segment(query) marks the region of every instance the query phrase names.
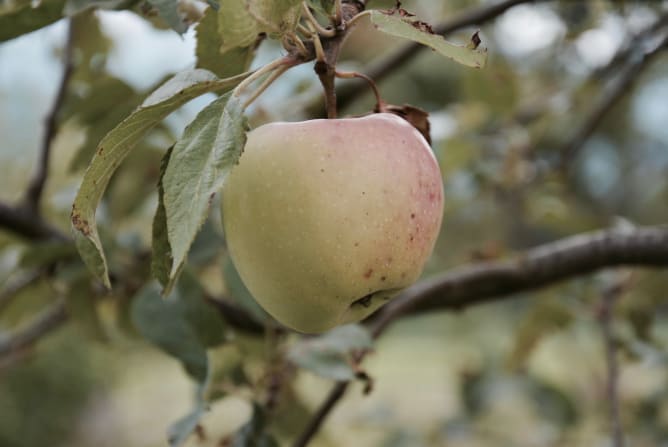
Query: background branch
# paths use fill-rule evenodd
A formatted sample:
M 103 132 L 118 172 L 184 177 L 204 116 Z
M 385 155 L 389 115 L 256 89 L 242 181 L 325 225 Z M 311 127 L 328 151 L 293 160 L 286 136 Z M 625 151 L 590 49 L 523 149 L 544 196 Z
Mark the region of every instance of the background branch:
M 622 69 L 622 73 L 615 79 L 605 86 L 591 110 L 574 133 L 559 151 L 561 155 L 561 168 L 568 169 L 585 143 L 598 127 L 606 116 L 622 98 L 630 92 L 634 83 L 660 52 L 668 47 L 668 33 L 653 47 L 648 50 L 643 48 L 644 40 L 631 47 L 635 50 L 630 53 L 636 55 L 638 59 Z M 618 53 L 625 53 L 629 50 L 623 49 Z M 654 29 L 653 25 L 650 29 Z
M 437 310 L 460 310 L 473 305 L 509 297 L 518 293 L 537 289 L 563 280 L 582 276 L 600 269 L 625 265 L 652 268 L 668 266 L 668 227 L 647 227 L 630 230 L 612 229 L 580 234 L 534 248 L 510 260 L 485 262 L 458 268 L 419 282 L 406 289 L 377 313 L 370 323 L 372 335 L 376 339 L 396 320 L 408 314 Z M 299 447 L 306 446 L 319 429 L 328 414 L 345 393 L 349 382 L 340 382 L 335 385 L 294 446 Z
M 64 46 L 63 65 L 63 74 L 55 96 L 53 104 L 45 120 L 45 128 L 41 146 L 38 164 L 35 172 L 27 187 L 23 200 L 16 207 L 0 202 L 0 227 L 8 230 L 24 238 L 33 240 L 52 239 L 67 241 L 69 237 L 46 221 L 42 219 L 40 211 L 40 204 L 48 174 L 52 143 L 57 131 L 57 117 L 66 95 L 68 85 L 74 69 L 73 59 L 74 47 L 74 27 L 71 19 L 67 20 L 67 38 Z
M 42 337 L 51 332 L 57 328 L 69 318 L 63 301 L 59 301 L 50 307 L 44 310 L 23 327 L 17 330 L 12 334 L 7 337 L 0 337 L 0 358 L 17 354 L 29 348 Z
M 33 177 L 28 186 L 24 200 L 24 205 L 28 210 L 37 215 L 40 214 L 39 207 L 42 195 L 48 174 L 49 164 L 51 152 L 52 142 L 57 132 L 57 120 L 58 114 L 66 95 L 68 85 L 74 69 L 73 59 L 74 47 L 74 28 L 72 19 L 67 19 L 67 36 L 64 48 L 63 63 L 63 74 L 52 107 L 45 120 L 45 129 L 42 142 L 38 165 Z
M 624 436 L 620 416 L 618 385 L 619 367 L 617 357 L 617 346 L 612 327 L 614 316 L 614 309 L 618 301 L 627 285 L 630 275 L 626 275 L 625 278 L 618 280 L 606 287 L 602 294 L 601 306 L 599 312 L 599 320 L 605 346 L 606 368 L 607 381 L 606 386 L 606 394 L 608 403 L 610 427 L 612 432 L 611 437 L 613 447 L 624 447 Z
M 24 207 L 14 207 L 0 202 L 0 227 L 26 239 L 35 240 L 40 240 L 53 239 L 66 241 L 71 239 L 67 235 L 41 218 L 41 216 Z

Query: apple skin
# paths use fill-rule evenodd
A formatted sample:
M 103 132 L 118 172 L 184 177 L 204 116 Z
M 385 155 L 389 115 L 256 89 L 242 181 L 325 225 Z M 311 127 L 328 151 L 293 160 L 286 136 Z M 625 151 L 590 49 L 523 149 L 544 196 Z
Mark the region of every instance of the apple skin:
M 260 126 L 249 133 L 244 153 L 225 181 L 222 196 L 223 225 L 230 254 L 242 280 L 260 305 L 282 324 L 303 333 L 320 333 L 341 324 L 358 321 L 368 316 L 401 290 L 416 281 L 432 251 L 441 225 L 443 206 L 443 189 L 439 166 L 425 138 L 407 122 L 394 114 L 380 113 L 360 118 L 316 120 L 293 123 L 278 122 Z

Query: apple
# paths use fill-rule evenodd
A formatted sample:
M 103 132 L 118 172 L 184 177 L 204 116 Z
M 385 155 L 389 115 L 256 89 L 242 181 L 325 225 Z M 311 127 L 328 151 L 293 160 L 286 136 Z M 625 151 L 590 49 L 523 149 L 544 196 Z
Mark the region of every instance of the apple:
M 326 119 L 292 123 L 280 122 L 263 125 L 249 132 L 244 152 L 226 180 L 222 192 L 222 217 L 229 252 L 242 280 L 260 305 L 271 315 L 284 325 L 304 333 L 319 333 L 341 324 L 358 321 L 368 316 L 404 288 L 416 281 L 432 251 L 441 225 L 443 206 L 443 189 L 439 166 L 425 138 L 405 120 L 393 114 L 379 113 L 360 118 Z

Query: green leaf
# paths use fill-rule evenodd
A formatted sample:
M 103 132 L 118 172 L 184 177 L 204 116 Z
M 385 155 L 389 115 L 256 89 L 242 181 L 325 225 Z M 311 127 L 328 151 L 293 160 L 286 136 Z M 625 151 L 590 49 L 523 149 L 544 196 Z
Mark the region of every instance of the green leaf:
M 486 64 L 487 53 L 485 49 L 475 49 L 453 44 L 447 41 L 440 35 L 431 33 L 427 26 L 422 22 L 417 21 L 396 15 L 390 15 L 378 10 L 370 11 L 371 22 L 375 25 L 375 27 L 384 33 L 418 42 L 431 48 L 440 54 L 457 62 L 464 65 L 476 68 L 481 68 Z
M 160 176 L 158 186 L 158 206 L 154 217 L 152 229 L 152 253 L 151 270 L 152 274 L 164 287 L 169 283 L 169 275 L 173 262 L 167 234 L 167 226 L 165 209 L 164 204 L 164 195 L 163 180 L 165 171 L 170 159 L 173 148 L 172 145 L 165 154 L 161 162 L 160 171 Z
M 63 17 L 63 9 L 65 4 L 65 0 L 44 0 L 37 5 L 34 9 L 29 2 L 18 8 L 6 14 L 0 15 L 0 42 L 2 42 L 36 30 L 51 24 Z
M 206 219 L 203 225 L 192 244 L 188 254 L 188 259 L 189 265 L 205 268 L 215 262 L 223 250 L 225 245 L 225 241 L 221 231 L 219 222 L 215 222 L 211 219 Z
M 19 266 L 26 269 L 46 266 L 60 260 L 72 258 L 73 255 L 76 256 L 76 250 L 69 241 L 48 241 L 46 242 L 36 242 L 26 248 L 20 259 Z
M 223 54 L 232 49 L 242 47 L 248 47 L 255 44 L 258 34 L 262 31 L 257 21 L 250 13 L 246 7 L 245 0 L 227 0 L 222 2 L 218 11 L 218 30 L 224 45 L 220 49 L 220 53 Z
M 222 96 L 203 109 L 189 126 L 185 130 L 183 136 L 176 144 L 163 178 L 164 202 L 166 212 L 168 236 L 174 262 L 170 274 L 170 283 L 174 282 L 192 244 L 194 239 L 207 216 L 211 200 L 220 189 L 228 172 L 237 162 L 242 152 L 246 137 L 246 123 L 242 111 L 241 99 L 230 92 Z
M 168 440 L 170 447 L 178 447 L 184 444 L 187 439 L 195 430 L 200 420 L 207 410 L 207 405 L 205 401 L 201 400 L 195 402 L 193 409 L 186 415 L 171 425 L 168 430 Z
M 224 90 L 237 84 L 244 76 L 220 80 L 208 70 L 196 69 L 177 74 L 156 90 L 128 117 L 107 134 L 98 145 L 96 152 L 86 172 L 74 202 L 71 216 L 77 248 L 84 261 L 94 275 L 103 281 L 106 287 L 110 287 L 107 264 L 96 225 L 95 212 L 111 177 L 122 161 L 144 135 L 170 113 L 188 101 L 207 92 Z
M 149 3 L 158 10 L 159 16 L 175 31 L 180 34 L 186 33 L 188 27 L 187 23 L 182 18 L 178 8 L 179 0 L 148 0 Z
M 271 318 L 257 302 L 252 295 L 243 282 L 230 257 L 227 258 L 223 266 L 223 275 L 227 291 L 232 299 L 253 315 L 259 321 L 265 322 Z
M 513 350 L 509 359 L 509 366 L 514 369 L 519 369 L 524 367 L 531 354 L 541 340 L 551 333 L 564 329 L 570 326 L 575 318 L 573 310 L 561 300 L 552 297 L 540 300 L 533 306 L 515 332 L 514 337 L 515 337 Z M 543 293 L 549 296 L 553 292 L 549 291 Z
M 217 11 L 218 17 L 218 30 L 222 43 L 219 52 L 224 54 L 234 49 L 252 47 L 256 44 L 259 33 L 266 33 L 278 40 L 287 33 L 294 32 L 301 14 L 301 0 L 228 0 L 221 3 Z
M 300 17 L 301 9 L 301 0 L 246 0 L 246 5 L 253 18 L 257 21 L 259 26 L 264 31 L 279 38 L 283 36 L 286 32 L 293 32 Z
M 134 300 L 131 311 L 133 322 L 140 334 L 174 357 L 181 361 L 188 374 L 200 384 L 205 384 L 208 372 L 208 363 L 206 348 L 218 345 L 224 341 L 224 322 L 205 300 L 202 288 L 192 275 L 185 274 L 171 295 L 163 299 L 157 284 L 150 283 L 140 290 Z
M 70 284 L 68 292 L 65 296 L 65 305 L 69 314 L 74 322 L 89 339 L 96 340 L 102 342 L 108 342 L 108 337 L 98 311 L 94 295 L 90 278 L 80 264 L 73 273 L 75 276 Z
M 223 41 L 218 31 L 218 16 L 216 11 L 212 8 L 207 8 L 203 17 L 196 28 L 196 34 L 197 44 L 196 49 L 197 63 L 197 67 L 207 69 L 213 72 L 221 78 L 229 77 L 248 70 L 255 54 L 255 45 L 234 48 L 222 53 Z
M 74 117 L 78 123 L 86 128 L 85 140 L 74 156 L 68 168 L 73 171 L 86 167 L 95 153 L 95 149 L 104 136 L 135 109 L 141 100 L 134 90 L 124 82 L 115 78 L 106 76 L 96 79 L 87 86 L 88 95 L 81 97 L 71 94 L 63 106 L 62 112 L 65 117 Z
M 191 411 L 186 415 L 171 425 L 168 430 L 168 442 L 171 447 L 178 447 L 184 444 L 188 438 L 195 430 L 199 423 L 199 422 L 208 409 L 208 404 L 203 398 L 197 398 Z
M 310 7 L 324 15 L 329 16 L 333 14 L 334 7 L 335 1 L 333 0 L 308 0 L 307 2 Z
M 266 420 L 265 410 L 259 405 L 255 403 L 253 405 L 253 412 L 250 421 L 243 426 L 235 436 L 231 447 L 278 447 L 279 445 L 275 439 L 271 435 L 266 432 L 267 421 Z
M 354 352 L 372 348 L 372 338 L 366 329 L 359 325 L 345 325 L 336 328 L 316 338 L 303 339 L 289 348 L 288 357 L 292 362 L 301 367 L 309 370 L 323 377 L 340 381 L 355 379 L 356 372 L 353 368 L 352 357 Z

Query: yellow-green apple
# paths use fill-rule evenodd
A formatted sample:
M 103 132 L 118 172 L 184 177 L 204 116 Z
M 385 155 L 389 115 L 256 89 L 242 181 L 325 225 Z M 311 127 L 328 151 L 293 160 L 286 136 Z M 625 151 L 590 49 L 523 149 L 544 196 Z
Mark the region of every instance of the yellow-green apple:
M 279 122 L 260 126 L 249 133 L 244 153 L 225 181 L 222 196 L 223 223 L 229 251 L 242 280 L 260 305 L 281 323 L 300 332 L 319 333 L 337 325 L 362 320 L 419 277 L 432 250 L 440 228 L 443 208 L 443 188 L 438 164 L 425 138 L 407 122 L 394 114 L 380 113 L 360 118 L 315 120 L 295 123 Z

